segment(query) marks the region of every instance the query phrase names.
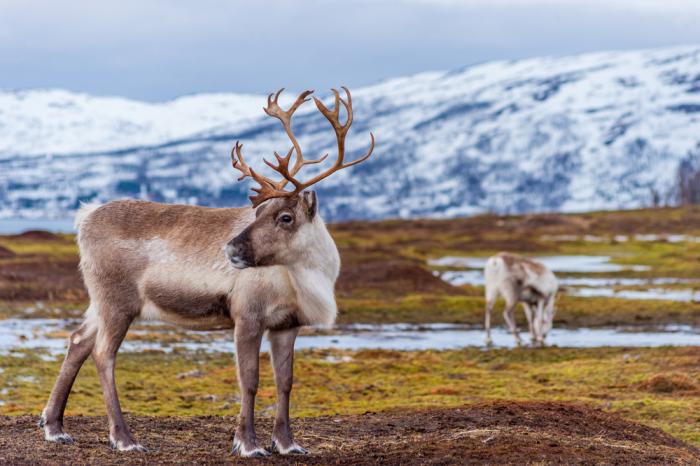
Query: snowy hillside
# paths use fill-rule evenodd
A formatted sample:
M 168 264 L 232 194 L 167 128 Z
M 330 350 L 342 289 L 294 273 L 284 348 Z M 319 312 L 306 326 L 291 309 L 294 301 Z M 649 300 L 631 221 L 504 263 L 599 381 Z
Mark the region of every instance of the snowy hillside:
M 378 144 L 370 160 L 326 179 L 317 188 L 323 213 L 329 219 L 456 216 L 487 210 L 500 212 L 573 211 L 638 207 L 672 200 L 679 163 L 693 153 L 700 157 L 700 45 L 642 51 L 614 52 L 489 63 L 449 72 L 432 72 L 389 80 L 363 88 L 352 89 L 356 121 L 348 137 L 348 159 L 364 155 L 370 143 L 369 132 L 373 132 Z M 236 183 L 237 172 L 231 168 L 229 153 L 235 141 L 241 139 L 245 161 L 264 172 L 262 160 L 292 147 L 280 123 L 262 112 L 266 96 L 223 94 L 192 95 L 161 104 L 149 104 L 117 98 L 101 98 L 55 90 L 0 92 L 0 216 L 68 216 L 82 199 L 106 200 L 128 197 L 216 206 L 247 205 L 248 182 Z M 330 126 L 310 102 L 296 113 L 292 124 L 307 159 L 335 151 L 335 138 Z M 309 177 L 324 167 L 305 167 L 302 178 Z M 283 108 L 295 99 L 297 92 L 286 91 Z M 316 90 L 328 106 L 331 102 L 328 91 Z
M 140 146 L 156 145 L 210 131 L 244 126 L 261 117 L 261 110 L 266 102 L 265 97 L 250 95 L 224 94 L 204 94 L 185 96 L 165 103 L 151 104 L 118 97 L 98 97 L 61 90 L 41 90 L 0 91 L 0 158 L 22 155 L 59 155 L 79 153 L 112 151 Z

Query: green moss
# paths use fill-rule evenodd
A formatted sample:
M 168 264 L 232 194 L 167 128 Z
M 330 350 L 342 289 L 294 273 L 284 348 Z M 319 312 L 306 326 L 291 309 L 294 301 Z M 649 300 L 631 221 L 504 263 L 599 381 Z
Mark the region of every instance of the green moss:
M 38 255 L 50 260 L 59 260 L 69 258 L 75 258 L 78 254 L 78 248 L 75 239 L 75 235 L 69 234 L 57 234 L 54 240 L 36 240 L 20 238 L 9 236 L 0 236 L 0 245 L 8 249 L 19 256 L 11 259 L 4 259 L 2 263 L 10 263 L 14 262 L 34 259 Z

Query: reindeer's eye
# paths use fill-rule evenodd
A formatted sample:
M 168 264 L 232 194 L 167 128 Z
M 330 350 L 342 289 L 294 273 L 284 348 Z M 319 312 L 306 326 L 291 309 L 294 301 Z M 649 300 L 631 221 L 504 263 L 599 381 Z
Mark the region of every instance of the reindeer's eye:
M 289 215 L 285 215 L 280 218 L 280 222 L 285 223 L 289 223 L 293 220 L 291 216 Z

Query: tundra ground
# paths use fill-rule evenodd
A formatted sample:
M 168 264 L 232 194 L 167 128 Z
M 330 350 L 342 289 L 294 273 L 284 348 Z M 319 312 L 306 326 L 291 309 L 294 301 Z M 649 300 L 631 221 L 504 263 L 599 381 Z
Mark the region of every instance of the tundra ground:
M 299 418 L 326 415 L 359 414 L 366 412 L 401 412 L 500 399 L 565 401 L 604 409 L 630 420 L 661 429 L 695 445 L 700 444 L 700 347 L 624 348 L 586 348 L 502 349 L 485 351 L 472 347 L 453 351 L 331 350 L 301 350 L 295 354 L 295 380 L 290 415 Z M 236 415 L 240 401 L 236 370 L 231 353 L 187 352 L 175 346 L 171 352 L 119 353 L 116 378 L 123 409 L 135 415 L 191 416 L 202 415 Z M 40 414 L 60 369 L 62 357 L 51 360 L 37 351 L 26 351 L 0 356 L 0 386 L 4 386 L 0 414 Z M 67 407 L 68 415 L 103 415 L 106 411 L 94 363 L 87 361 L 76 379 Z M 268 353 L 262 353 L 260 386 L 257 398 L 256 415 L 263 418 L 275 415 L 276 392 Z
M 17 465 L 82 464 L 116 465 L 131 464 L 269 464 L 344 465 L 505 464 L 532 465 L 555 464 L 637 465 L 700 464 L 700 450 L 661 431 L 637 424 L 597 409 L 555 402 L 529 402 L 496 401 L 407 413 L 366 413 L 358 415 L 326 416 L 293 420 L 292 427 L 298 441 L 311 451 L 305 456 L 275 456 L 264 459 L 244 459 L 231 456 L 230 450 L 237 420 L 232 416 L 158 417 L 126 416 L 133 433 L 152 450 L 148 453 L 111 452 L 104 427 L 107 421 L 104 416 L 76 416 L 67 419 L 66 423 L 78 440 L 71 444 L 49 444 L 43 440 L 41 431 L 35 427 L 38 416 L 0 416 L 0 463 Z M 260 420 L 257 430 L 259 439 L 269 439 L 272 421 Z
M 265 461 L 286 464 L 463 463 L 470 459 L 477 463 L 584 464 L 629 464 L 631 456 L 636 464 L 699 464 L 697 451 L 669 436 L 700 446 L 700 348 L 600 348 L 576 349 L 551 347 L 543 349 L 431 351 L 379 351 L 304 350 L 296 353 L 292 414 L 299 437 L 315 455 Z M 428 259 L 449 255 L 487 256 L 502 250 L 537 255 L 610 255 L 615 263 L 651 266 L 650 270 L 624 273 L 626 277 L 700 277 L 700 242 L 634 241 L 633 234 L 679 234 L 700 237 L 700 209 L 693 208 L 514 217 L 485 216 L 442 221 L 356 222 L 329 226 L 344 261 L 337 287 L 341 323 L 483 323 L 483 288 L 472 286 L 453 287 L 432 274 L 446 269 L 426 266 Z M 170 335 L 172 352 L 120 353 L 116 376 L 122 403 L 137 436 L 155 452 L 145 457 L 127 453 L 134 462 L 236 462 L 224 453 L 229 452 L 239 397 L 231 354 L 192 352 L 178 346 L 178 337 Z M 60 369 L 61 355 L 54 360 L 40 351 L 15 351 L 0 356 L 0 464 L 38 464 L 72 460 L 76 464 L 121 462 L 126 457 L 108 450 L 105 410 L 94 365 L 89 360 L 79 374 L 68 404 L 67 424 L 81 441 L 72 445 L 45 444 L 34 425 Z M 0 238 L 0 318 L 79 317 L 89 303 L 77 268 L 78 258 L 73 236 L 34 233 Z M 577 327 L 680 324 L 700 325 L 700 305 L 690 302 L 562 296 L 554 326 Z M 257 410 L 261 438 L 266 438 L 275 406 L 275 392 L 267 353 L 263 355 Z M 550 418 L 535 435 L 533 413 Z M 154 328 L 148 335 L 127 338 L 166 338 Z M 671 435 L 664 434 L 630 423 L 636 421 Z M 600 273 L 587 276 L 614 277 L 620 273 Z M 591 426 L 590 431 L 576 431 L 584 422 Z M 519 325 L 524 325 L 524 313 L 517 311 Z M 576 403 L 578 407 L 561 407 L 560 402 Z M 495 313 L 495 324 L 503 323 L 500 313 Z M 542 400 L 545 404 L 528 405 L 529 400 Z

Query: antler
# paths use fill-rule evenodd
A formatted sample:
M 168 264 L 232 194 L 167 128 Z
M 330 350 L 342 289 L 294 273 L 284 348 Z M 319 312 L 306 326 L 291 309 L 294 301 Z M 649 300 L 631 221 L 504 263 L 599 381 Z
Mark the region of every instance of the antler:
M 301 94 L 289 110 L 285 112 L 278 105 L 278 97 L 285 88 L 281 88 L 275 95 L 274 99 L 271 99 L 273 94 L 268 95 L 268 107 L 263 110 L 269 115 L 278 118 L 283 124 L 287 133 L 293 144 L 293 150 L 295 150 L 297 155 L 295 163 L 290 173 L 292 177 L 300 170 L 302 166 L 309 164 L 314 164 L 322 162 L 329 155 L 327 154 L 319 159 L 308 161 L 304 160 L 300 147 L 291 129 L 290 121 L 293 114 L 299 106 L 311 99 L 305 98 L 315 91 L 306 91 Z M 286 176 L 282 184 L 282 188 L 290 181 Z M 276 170 L 269 162 L 265 161 L 270 166 Z M 286 158 L 289 159 L 292 149 Z M 280 157 L 275 153 L 279 162 Z
M 280 186 L 281 183 L 276 182 L 266 177 L 256 174 L 245 162 L 242 157 L 241 150 L 243 146 L 238 140 L 235 146 L 231 153 L 232 163 L 233 167 L 241 171 L 243 174 L 237 181 L 242 181 L 247 176 L 254 179 L 260 183 L 259 179 L 277 190 L 281 190 L 286 185 L 286 181 Z M 237 155 L 238 159 L 236 159 L 236 155 L 234 155 L 234 150 Z
M 347 95 L 348 103 L 340 98 L 337 90 L 332 89 L 335 95 L 335 105 L 332 111 L 328 110 L 320 101 L 314 97 L 314 101 L 321 112 L 329 121 L 335 130 L 338 144 L 338 157 L 335 163 L 329 169 L 306 182 L 302 183 L 294 178 L 303 165 L 321 163 L 329 154 L 315 160 L 304 160 L 298 143 L 291 130 L 290 121 L 291 117 L 298 107 L 310 99 L 305 99 L 314 91 L 307 91 L 301 94 L 289 110 L 283 111 L 277 103 L 278 98 L 283 89 L 277 92 L 272 100 L 272 93 L 268 98 L 268 107 L 263 109 L 268 115 L 278 118 L 283 124 L 288 135 L 292 141 L 293 145 L 286 157 L 281 157 L 275 152 L 278 165 L 276 166 L 264 159 L 265 163 L 284 177 L 282 181 L 277 182 L 256 173 L 245 163 L 241 155 L 241 145 L 237 142 L 231 154 L 234 168 L 240 170 L 243 174 L 239 181 L 249 176 L 261 185 L 260 189 L 252 188 L 258 195 L 249 197 L 255 207 L 272 198 L 287 197 L 294 199 L 301 191 L 331 175 L 335 172 L 366 160 L 372 153 L 375 143 L 373 134 L 370 133 L 372 141 L 369 152 L 361 158 L 349 163 L 343 163 L 345 151 L 345 138 L 353 120 L 352 102 L 350 93 L 347 88 L 343 87 Z M 341 125 L 339 121 L 339 105 L 341 101 L 349 115 L 345 124 Z M 296 151 L 296 158 L 293 168 L 289 169 L 292 151 Z M 293 191 L 282 191 L 289 181 L 296 187 Z M 238 160 L 234 155 L 235 150 Z

